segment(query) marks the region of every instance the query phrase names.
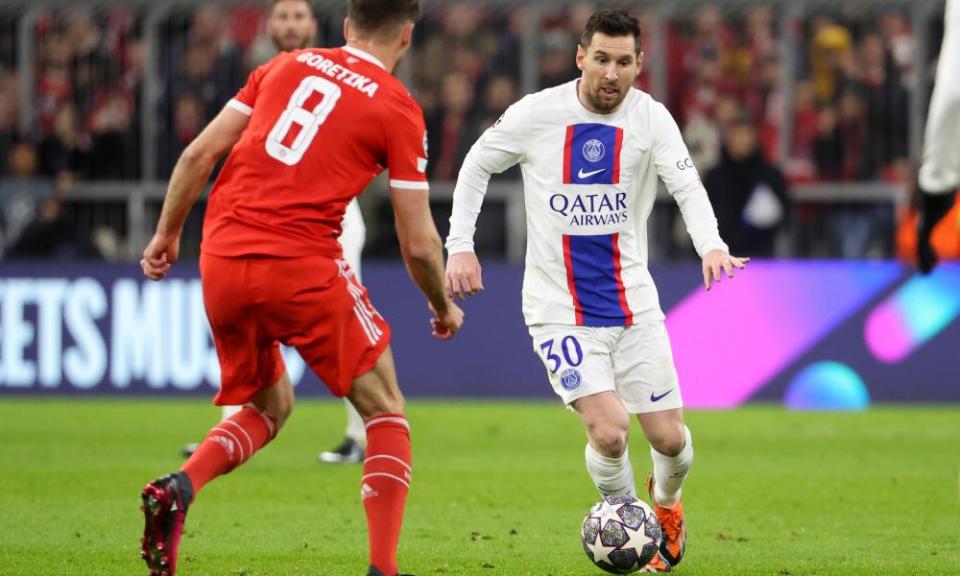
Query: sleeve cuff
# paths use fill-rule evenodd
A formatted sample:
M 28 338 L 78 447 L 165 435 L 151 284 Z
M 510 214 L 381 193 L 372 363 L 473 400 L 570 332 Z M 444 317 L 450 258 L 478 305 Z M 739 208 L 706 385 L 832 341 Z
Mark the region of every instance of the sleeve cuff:
M 236 99 L 232 99 L 227 102 L 227 107 L 229 107 L 248 116 L 252 115 L 253 109 L 248 105 L 243 103 Z
M 389 186 L 392 188 L 412 190 L 429 190 L 429 183 L 426 181 L 419 181 L 399 180 L 389 179 Z
M 700 257 L 702 258 L 711 251 L 719 249 L 729 254 L 729 247 L 722 241 L 713 241 L 703 246 L 700 253 Z
M 470 253 L 474 252 L 474 241 L 460 238 L 456 239 L 448 237 L 445 245 L 448 255 L 452 255 L 460 253 L 470 252 Z

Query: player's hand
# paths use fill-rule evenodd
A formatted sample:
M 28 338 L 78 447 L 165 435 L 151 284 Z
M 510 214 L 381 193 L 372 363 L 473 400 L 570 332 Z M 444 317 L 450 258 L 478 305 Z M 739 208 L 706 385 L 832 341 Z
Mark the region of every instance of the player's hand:
M 445 277 L 445 282 L 447 291 L 451 298 L 456 298 L 463 300 L 468 296 L 474 295 L 484 290 L 482 279 L 481 267 L 475 252 L 462 252 L 448 256 Z
M 721 278 L 721 270 L 725 272 L 728 278 L 734 278 L 734 269 L 744 269 L 751 258 L 745 258 L 735 257 L 720 249 L 716 249 L 709 252 L 703 257 L 702 266 L 703 279 L 705 286 L 708 291 L 711 289 L 713 282 L 719 282 Z
M 429 303 L 429 307 L 434 316 L 430 321 L 432 328 L 432 335 L 436 338 L 442 340 L 449 340 L 458 332 L 464 321 L 464 312 L 452 301 L 447 304 L 446 308 L 439 312 Z
M 150 279 L 156 281 L 163 279 L 174 262 L 178 259 L 179 251 L 180 235 L 169 236 L 156 233 L 144 251 L 140 263 L 145 276 Z

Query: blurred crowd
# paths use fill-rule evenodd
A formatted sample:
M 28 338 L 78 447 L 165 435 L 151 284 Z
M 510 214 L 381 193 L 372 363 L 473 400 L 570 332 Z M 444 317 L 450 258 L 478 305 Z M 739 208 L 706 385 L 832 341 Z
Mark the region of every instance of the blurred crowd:
M 731 236 L 764 239 L 746 248 L 758 254 L 772 250 L 769 231 L 784 227 L 791 213 L 789 185 L 816 182 L 883 181 L 902 184 L 910 179 L 908 140 L 908 97 L 920 66 L 908 15 L 894 11 L 849 19 L 820 14 L 802 21 L 794 69 L 784 70 L 778 13 L 763 4 L 727 13 L 717 5 L 704 4 L 692 11 L 660 20 L 665 55 L 655 55 L 650 41 L 656 20 L 651 8 L 640 12 L 647 66 L 637 85 L 652 91 L 651 58 L 665 57 L 666 93 L 660 95 L 676 118 L 701 173 L 726 191 L 725 179 L 737 179 L 744 192 L 715 196 L 714 201 L 735 225 L 751 228 Z M 0 42 L 0 222 L 7 251 L 41 210 L 12 209 L 11 195 L 40 189 L 35 205 L 60 201 L 72 181 L 137 180 L 143 177 L 144 118 L 157 119 L 158 133 L 150 144 L 159 180 L 167 177 L 180 152 L 244 82 L 249 71 L 275 54 L 263 25 L 269 7 L 266 3 L 175 8 L 161 23 L 157 46 L 147 48 L 144 9 L 104 4 L 107 8 L 72 7 L 49 11 L 35 23 L 33 73 L 26 76 L 17 67 L 16 18 L 0 17 L 4 40 Z M 521 95 L 526 8 L 521 3 L 489 5 L 465 1 L 428 5 L 407 64 L 399 71 L 423 106 L 429 134 L 429 176 L 435 181 L 452 181 L 470 145 Z M 536 87 L 553 85 L 577 77 L 574 55 L 580 31 L 595 5 L 576 3 L 545 10 L 537 37 Z M 150 48 L 155 48 L 157 109 L 142 110 L 146 59 Z M 320 46 L 341 44 L 339 14 L 320 14 Z M 841 229 L 863 228 L 867 237 L 882 216 L 858 209 L 849 222 L 840 217 Z M 19 84 L 25 77 L 33 79 L 31 106 L 21 109 Z M 779 218 L 746 218 L 742 209 L 767 206 Z M 839 248 L 844 256 L 864 256 L 870 240 Z M 731 155 L 729 142 L 738 137 L 750 145 Z M 791 95 L 783 92 L 785 73 L 794 79 Z M 742 183 L 763 173 L 762 186 Z M 34 163 L 17 160 L 32 154 Z M 801 210 L 801 219 L 817 216 Z M 748 179 L 737 170 L 755 174 Z

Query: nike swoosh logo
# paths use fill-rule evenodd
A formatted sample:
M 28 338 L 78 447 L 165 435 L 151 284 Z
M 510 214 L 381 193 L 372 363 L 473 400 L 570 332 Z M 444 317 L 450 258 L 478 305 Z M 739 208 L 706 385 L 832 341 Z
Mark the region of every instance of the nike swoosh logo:
M 600 173 L 605 171 L 607 169 L 601 169 L 593 171 L 588 172 L 584 172 L 582 168 L 578 171 L 578 179 L 584 179 Z
M 671 393 L 675 389 L 671 389 L 666 392 L 657 396 L 655 393 L 651 393 L 650 400 L 652 402 L 656 402 L 662 399 Z

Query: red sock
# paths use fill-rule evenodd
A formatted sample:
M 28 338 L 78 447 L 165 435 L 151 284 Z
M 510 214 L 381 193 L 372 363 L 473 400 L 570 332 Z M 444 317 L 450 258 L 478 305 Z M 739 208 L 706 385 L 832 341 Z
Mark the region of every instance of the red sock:
M 194 496 L 206 484 L 214 478 L 227 473 L 248 460 L 257 451 L 273 438 L 276 432 L 276 422 L 268 415 L 251 406 L 247 406 L 231 417 L 222 421 L 210 431 L 181 469 L 189 476 L 194 489 Z
M 412 476 L 409 426 L 403 414 L 388 414 L 373 418 L 366 423 L 367 443 L 361 490 L 361 494 L 367 518 L 370 549 L 370 564 L 387 576 L 395 575 L 398 569 L 396 555 L 399 536 L 403 518 L 405 502 Z

